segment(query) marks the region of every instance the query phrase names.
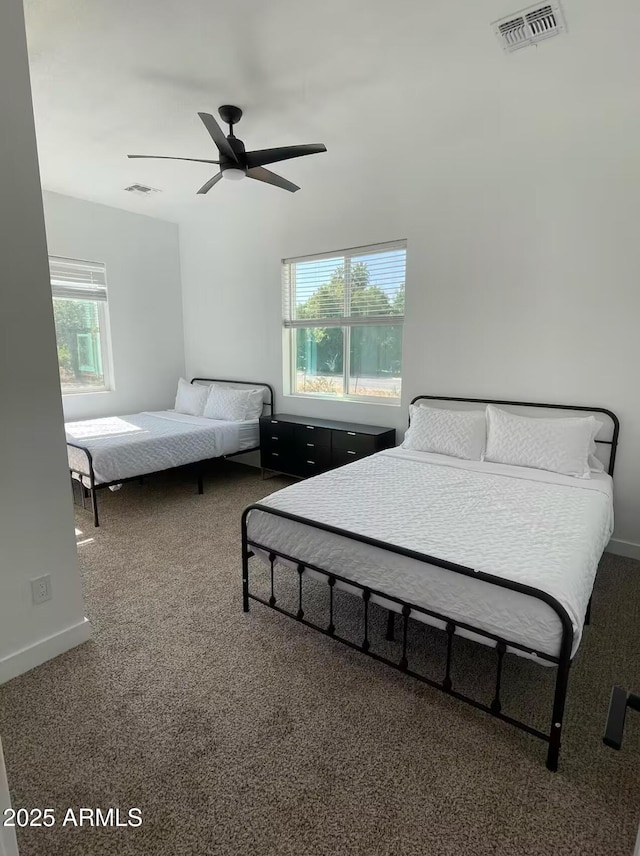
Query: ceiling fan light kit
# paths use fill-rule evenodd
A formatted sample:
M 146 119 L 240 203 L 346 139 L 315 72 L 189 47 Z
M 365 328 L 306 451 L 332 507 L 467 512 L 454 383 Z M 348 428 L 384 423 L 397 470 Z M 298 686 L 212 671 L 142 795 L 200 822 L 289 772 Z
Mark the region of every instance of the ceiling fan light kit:
M 223 177 L 227 180 L 238 181 L 248 177 L 293 192 L 301 189 L 296 185 L 264 167 L 269 164 L 312 154 L 326 152 L 326 146 L 322 144 L 308 144 L 267 149 L 246 152 L 243 141 L 235 136 L 233 128 L 242 118 L 242 109 L 232 105 L 222 105 L 218 112 L 223 122 L 229 126 L 229 134 L 225 135 L 215 119 L 211 114 L 199 112 L 198 114 L 218 150 L 219 160 L 174 157 L 168 156 L 128 155 L 129 158 L 151 158 L 180 160 L 220 165 L 220 171 L 210 179 L 198 190 L 198 194 L 205 194 Z

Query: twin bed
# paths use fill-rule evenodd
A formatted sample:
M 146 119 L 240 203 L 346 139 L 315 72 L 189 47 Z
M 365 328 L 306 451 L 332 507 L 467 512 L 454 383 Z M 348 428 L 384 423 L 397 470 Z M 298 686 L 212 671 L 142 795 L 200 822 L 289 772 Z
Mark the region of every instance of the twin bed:
M 612 480 L 619 427 L 614 413 L 601 409 L 420 396 L 411 404 L 484 408 L 488 403 L 525 415 L 567 416 L 598 415 L 595 439 L 600 466 L 582 478 L 534 468 L 460 458 L 403 448 L 392 449 L 281 490 L 245 510 L 242 521 L 243 605 L 247 612 L 250 598 L 265 604 L 530 733 L 548 743 L 547 768 L 557 770 L 569 670 L 589 616 L 591 596 L 599 560 L 613 530 Z M 545 733 L 503 712 L 501 696 L 503 661 L 508 652 L 557 668 L 550 728 Z M 463 636 L 496 649 L 496 672 L 490 705 L 456 691 L 452 677 L 453 637 Z M 444 630 L 447 642 L 441 677 L 425 676 L 411 669 L 406 635 L 410 618 Z M 402 652 L 397 661 L 371 651 L 369 603 L 377 603 L 388 609 L 387 638 L 393 638 L 395 619 L 399 615 Z M 334 620 L 334 590 L 340 588 L 363 600 L 361 642 L 339 635 Z M 318 625 L 305 615 L 305 579 L 326 582 L 326 621 Z M 276 598 L 278 575 L 288 572 L 298 575 L 297 611 L 287 610 Z M 261 597 L 249 588 L 250 559 L 255 556 L 270 569 L 270 597 Z
M 259 419 L 233 421 L 208 418 L 170 410 L 66 423 L 66 430 L 69 466 L 72 480 L 79 484 L 83 507 L 89 500 L 93 513 L 95 527 L 99 526 L 97 491 L 169 469 L 190 466 L 196 466 L 199 493 L 203 492 L 203 471 L 205 463 L 212 459 L 244 454 L 259 448 Z M 226 388 L 261 388 L 263 392 L 263 411 L 273 413 L 274 395 L 272 387 L 265 383 L 195 378 L 190 383 L 205 386 L 222 385 Z

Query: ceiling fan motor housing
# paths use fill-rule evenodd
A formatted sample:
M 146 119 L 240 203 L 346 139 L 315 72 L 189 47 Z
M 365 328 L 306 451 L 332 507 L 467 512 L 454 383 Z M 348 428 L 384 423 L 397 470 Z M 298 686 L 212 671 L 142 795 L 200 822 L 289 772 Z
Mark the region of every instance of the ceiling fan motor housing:
M 247 170 L 245 162 L 245 147 L 243 141 L 230 134 L 227 138 L 229 144 L 238 157 L 238 162 L 232 159 L 220 152 L 220 169 L 222 173 L 227 169 L 242 170 L 246 176 Z

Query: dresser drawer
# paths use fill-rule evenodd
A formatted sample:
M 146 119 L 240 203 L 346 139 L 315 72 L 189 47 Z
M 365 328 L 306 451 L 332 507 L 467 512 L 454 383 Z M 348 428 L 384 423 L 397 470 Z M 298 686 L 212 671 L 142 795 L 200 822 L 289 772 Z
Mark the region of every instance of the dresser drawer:
M 320 474 L 330 468 L 330 457 L 328 448 L 327 453 L 322 459 L 319 455 L 312 458 L 296 457 L 291 463 L 291 468 L 287 471 L 294 475 L 300 476 L 305 478 Z
M 332 442 L 334 450 L 347 450 L 352 452 L 370 454 L 376 451 L 376 436 L 347 431 L 335 431 L 334 429 Z
M 260 445 L 262 450 L 269 452 L 278 452 L 285 453 L 288 455 L 292 454 L 292 449 L 291 440 L 285 437 L 279 436 L 268 431 L 266 432 L 261 432 L 260 439 Z
M 330 447 L 332 431 L 328 428 L 319 427 L 311 425 L 294 425 L 294 435 L 297 447 L 309 443 L 313 443 L 315 447 Z
M 345 449 L 334 449 L 332 455 L 332 462 L 333 466 L 341 466 L 363 458 L 368 456 L 372 453 Z
M 265 444 L 271 441 L 292 441 L 294 427 L 291 423 L 282 422 L 278 420 L 262 419 L 260 422 L 260 430 L 261 444 Z
M 265 448 L 263 447 L 261 451 L 261 466 L 266 469 L 270 469 L 283 472 L 292 473 L 296 472 L 295 467 L 295 460 L 288 449 L 283 449 L 279 451 L 270 448 Z
M 327 445 L 323 445 L 316 442 L 317 438 L 312 435 L 310 436 L 305 435 L 301 437 L 297 437 L 294 446 L 295 453 L 296 457 L 300 457 L 313 458 L 322 457 L 328 461 L 330 457 L 331 446 Z
M 330 466 L 331 462 L 331 448 L 323 446 L 316 446 L 311 443 L 302 445 L 298 445 L 295 450 L 295 460 L 307 465 L 318 465 L 326 468 Z

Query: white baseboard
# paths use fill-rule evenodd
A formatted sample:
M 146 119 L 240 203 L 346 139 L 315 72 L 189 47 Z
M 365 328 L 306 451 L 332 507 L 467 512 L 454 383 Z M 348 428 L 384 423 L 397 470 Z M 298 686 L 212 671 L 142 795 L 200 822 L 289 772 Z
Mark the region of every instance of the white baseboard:
M 91 626 L 88 619 L 84 618 L 81 622 L 66 628 L 53 635 L 40 640 L 33 644 L 10 654 L 0 659 L 0 685 L 83 643 L 91 639 Z
M 640 561 L 640 544 L 619 539 L 612 538 L 609 543 L 606 549 L 606 552 Z

